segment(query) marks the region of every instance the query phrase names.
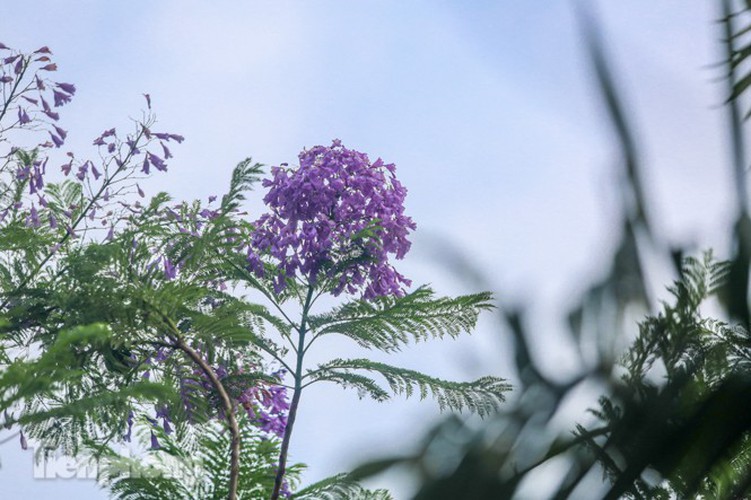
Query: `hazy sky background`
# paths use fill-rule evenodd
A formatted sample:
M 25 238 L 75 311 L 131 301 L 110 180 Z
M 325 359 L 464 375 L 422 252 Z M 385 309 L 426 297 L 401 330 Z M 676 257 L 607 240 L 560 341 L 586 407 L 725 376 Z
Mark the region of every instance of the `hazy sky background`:
M 175 148 L 169 172 L 143 185 L 152 194 L 165 189 L 176 199 L 204 198 L 224 191 L 234 164 L 248 156 L 267 165 L 294 161 L 300 149 L 340 138 L 345 145 L 397 164 L 397 175 L 408 188 L 407 209 L 418 225 L 412 253 L 397 267 L 417 284 L 430 283 L 442 294 L 476 291 L 435 259 L 437 236 L 462 249 L 503 301 L 535 300 L 537 317 L 554 314 L 606 264 L 617 229 L 610 224 L 617 205 L 614 147 L 590 75 L 569 1 L 222 1 L 133 1 L 125 2 L 4 0 L 0 17 L 0 42 L 26 51 L 50 45 L 60 68 L 58 79 L 76 84 L 79 93 L 62 111 L 62 125 L 71 131 L 66 145 L 81 157 L 95 153 L 90 141 L 107 127 L 128 127 L 128 116 L 139 116 L 145 91 L 151 94 L 160 129 L 185 135 L 186 142 Z M 723 148 L 722 86 L 710 64 L 719 60 L 716 2 L 639 0 L 628 2 L 595 2 L 610 55 L 639 133 L 650 197 L 658 213 L 657 224 L 669 240 L 725 248 L 721 236 L 730 204 L 723 196 L 731 183 Z M 409 450 L 437 414 L 435 403 L 412 401 L 375 405 L 334 387 L 314 387 L 304 395 L 292 445 L 292 459 L 310 464 L 305 483 L 345 470 L 363 458 Z M 447 378 L 470 379 L 490 373 L 514 379 L 504 333 L 490 314 L 472 338 L 416 346 L 389 360 Z M 107 498 L 91 481 L 33 481 L 30 453 L 21 453 L 14 441 L 0 448 L 2 496 Z M 576 369 L 552 320 L 535 320 L 546 333 L 533 347 L 553 375 Z M 339 344 L 329 344 L 322 356 L 347 356 Z M 254 217 L 262 210 L 261 193 L 248 204 Z

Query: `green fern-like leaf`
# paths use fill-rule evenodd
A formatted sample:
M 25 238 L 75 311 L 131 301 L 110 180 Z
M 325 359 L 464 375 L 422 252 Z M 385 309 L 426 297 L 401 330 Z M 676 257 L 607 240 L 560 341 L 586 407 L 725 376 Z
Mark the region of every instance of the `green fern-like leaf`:
M 397 351 L 411 340 L 419 342 L 431 338 L 455 337 L 465 332 L 471 332 L 475 326 L 480 313 L 493 307 L 491 294 L 487 292 L 453 298 L 444 297 L 436 298 L 432 290 L 426 287 L 422 287 L 403 297 L 385 297 L 373 302 L 357 301 L 345 304 L 328 314 L 313 316 L 309 319 L 311 328 L 318 336 L 336 333 L 350 337 L 363 347 L 382 350 L 387 352 Z
M 465 409 L 481 416 L 487 416 L 497 411 L 501 402 L 505 400 L 504 393 L 510 390 L 510 386 L 501 378 L 487 376 L 471 382 L 456 382 L 444 380 L 429 376 L 416 371 L 400 368 L 366 359 L 336 360 L 320 365 L 318 369 L 309 372 L 306 376 L 315 381 L 324 380 L 334 382 L 344 386 L 353 386 L 372 396 L 377 400 L 383 401 L 385 391 L 376 389 L 380 387 L 373 381 L 358 372 L 374 373 L 382 376 L 386 381 L 391 391 L 395 394 L 409 397 L 418 392 L 421 399 L 431 396 L 436 399 L 441 410 L 461 411 Z

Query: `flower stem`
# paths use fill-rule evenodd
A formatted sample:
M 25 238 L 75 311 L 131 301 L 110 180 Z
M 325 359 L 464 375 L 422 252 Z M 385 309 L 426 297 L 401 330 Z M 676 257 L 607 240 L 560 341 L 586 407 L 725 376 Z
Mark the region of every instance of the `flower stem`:
M 298 346 L 296 354 L 296 366 L 294 374 L 294 390 L 287 421 L 283 437 L 276 476 L 273 490 L 270 499 L 273 500 L 278 500 L 286 471 L 286 466 L 289 448 L 292 432 L 296 417 L 302 390 L 302 378 L 303 362 L 305 347 L 305 335 L 307 331 L 307 319 L 314 289 L 312 285 L 309 285 L 306 300 L 303 307 L 301 323 L 298 332 Z

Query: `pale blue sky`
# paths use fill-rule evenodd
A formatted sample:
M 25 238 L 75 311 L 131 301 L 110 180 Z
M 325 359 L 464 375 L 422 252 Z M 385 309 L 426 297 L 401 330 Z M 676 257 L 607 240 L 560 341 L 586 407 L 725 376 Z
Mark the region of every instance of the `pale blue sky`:
M 142 93 L 150 92 L 162 129 L 185 135 L 168 172 L 145 185 L 151 193 L 166 189 L 177 199 L 203 197 L 223 191 L 233 166 L 248 155 L 268 165 L 294 161 L 300 148 L 340 138 L 344 144 L 397 164 L 397 173 L 409 190 L 407 207 L 419 227 L 413 251 L 400 268 L 417 283 L 431 282 L 442 293 L 464 293 L 468 287 L 430 259 L 433 234 L 447 238 L 466 252 L 504 300 L 539 298 L 538 311 L 554 311 L 586 283 L 581 272 L 605 265 L 613 233 L 609 216 L 616 207 L 613 147 L 594 91 L 569 2 L 539 1 L 213 1 L 184 0 L 115 2 L 7 1 L 0 18 L 0 42 L 26 51 L 50 45 L 60 66 L 59 78 L 77 84 L 78 96 L 63 111 L 62 125 L 70 130 L 68 144 L 82 157 L 102 129 L 124 125 L 143 106 Z M 661 214 L 658 224 L 671 239 L 721 247 L 727 242 L 715 239 L 726 220 L 727 201 L 722 196 L 729 183 L 723 153 L 721 89 L 707 65 L 718 60 L 714 1 L 596 2 L 616 70 L 642 137 L 651 198 Z M 358 401 L 355 394 L 320 388 L 306 394 L 292 447 L 293 459 L 309 463 L 309 481 L 343 470 L 363 456 L 407 450 L 438 410 L 430 401 L 379 405 Z M 502 336 L 488 316 L 475 337 L 461 341 L 421 345 L 397 356 L 399 363 L 443 376 L 467 379 L 489 373 L 513 377 Z M 46 498 L 75 494 L 77 498 L 105 498 L 89 481 L 31 481 L 31 458 L 3 445 L 0 475 L 5 494 Z M 566 348 L 555 348 L 558 335 L 551 322 L 541 322 L 550 332 L 536 350 L 541 359 L 563 371 L 573 368 Z M 248 205 L 252 212 L 262 210 L 258 198 Z

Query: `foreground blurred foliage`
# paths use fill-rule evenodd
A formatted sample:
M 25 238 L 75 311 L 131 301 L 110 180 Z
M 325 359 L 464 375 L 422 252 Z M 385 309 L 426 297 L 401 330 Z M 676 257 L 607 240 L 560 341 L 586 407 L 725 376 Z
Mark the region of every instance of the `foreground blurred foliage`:
M 710 251 L 699 257 L 685 257 L 685 249 L 668 247 L 652 229 L 636 146 L 594 23 L 586 14 L 579 15 L 594 72 L 620 146 L 622 174 L 621 235 L 607 276 L 589 288 L 567 317 L 571 341 L 579 349 L 581 372 L 572 380 L 561 382 L 548 379 L 527 348 L 531 340 L 523 309 L 505 306 L 501 317 L 515 341 L 515 361 L 521 383 L 514 402 L 481 426 L 451 417 L 430 431 L 420 449 L 412 455 L 388 458 L 360 466 L 354 477 L 368 477 L 393 467 L 407 467 L 419 482 L 415 499 L 489 499 L 520 498 L 539 485 L 553 498 L 747 498 L 751 493 L 751 352 L 748 298 L 751 228 L 747 204 L 746 162 L 739 105 L 751 84 L 751 76 L 743 62 L 750 57 L 751 1 L 741 4 L 723 0 L 721 22 L 727 74 L 732 159 L 737 203 L 736 222 L 732 229 L 733 253 L 726 262 L 715 260 Z M 575 390 L 594 387 L 603 394 L 585 422 L 561 431 L 557 416 Z M 652 312 L 645 272 L 646 261 L 672 263 L 677 279 L 668 289 L 672 298 Z M 633 338 L 624 355 L 617 349 L 618 343 Z M 716 320 L 705 315 L 708 301 L 716 312 Z M 646 311 L 646 317 L 637 323 L 634 311 Z M 595 343 L 596 358 L 583 354 Z

